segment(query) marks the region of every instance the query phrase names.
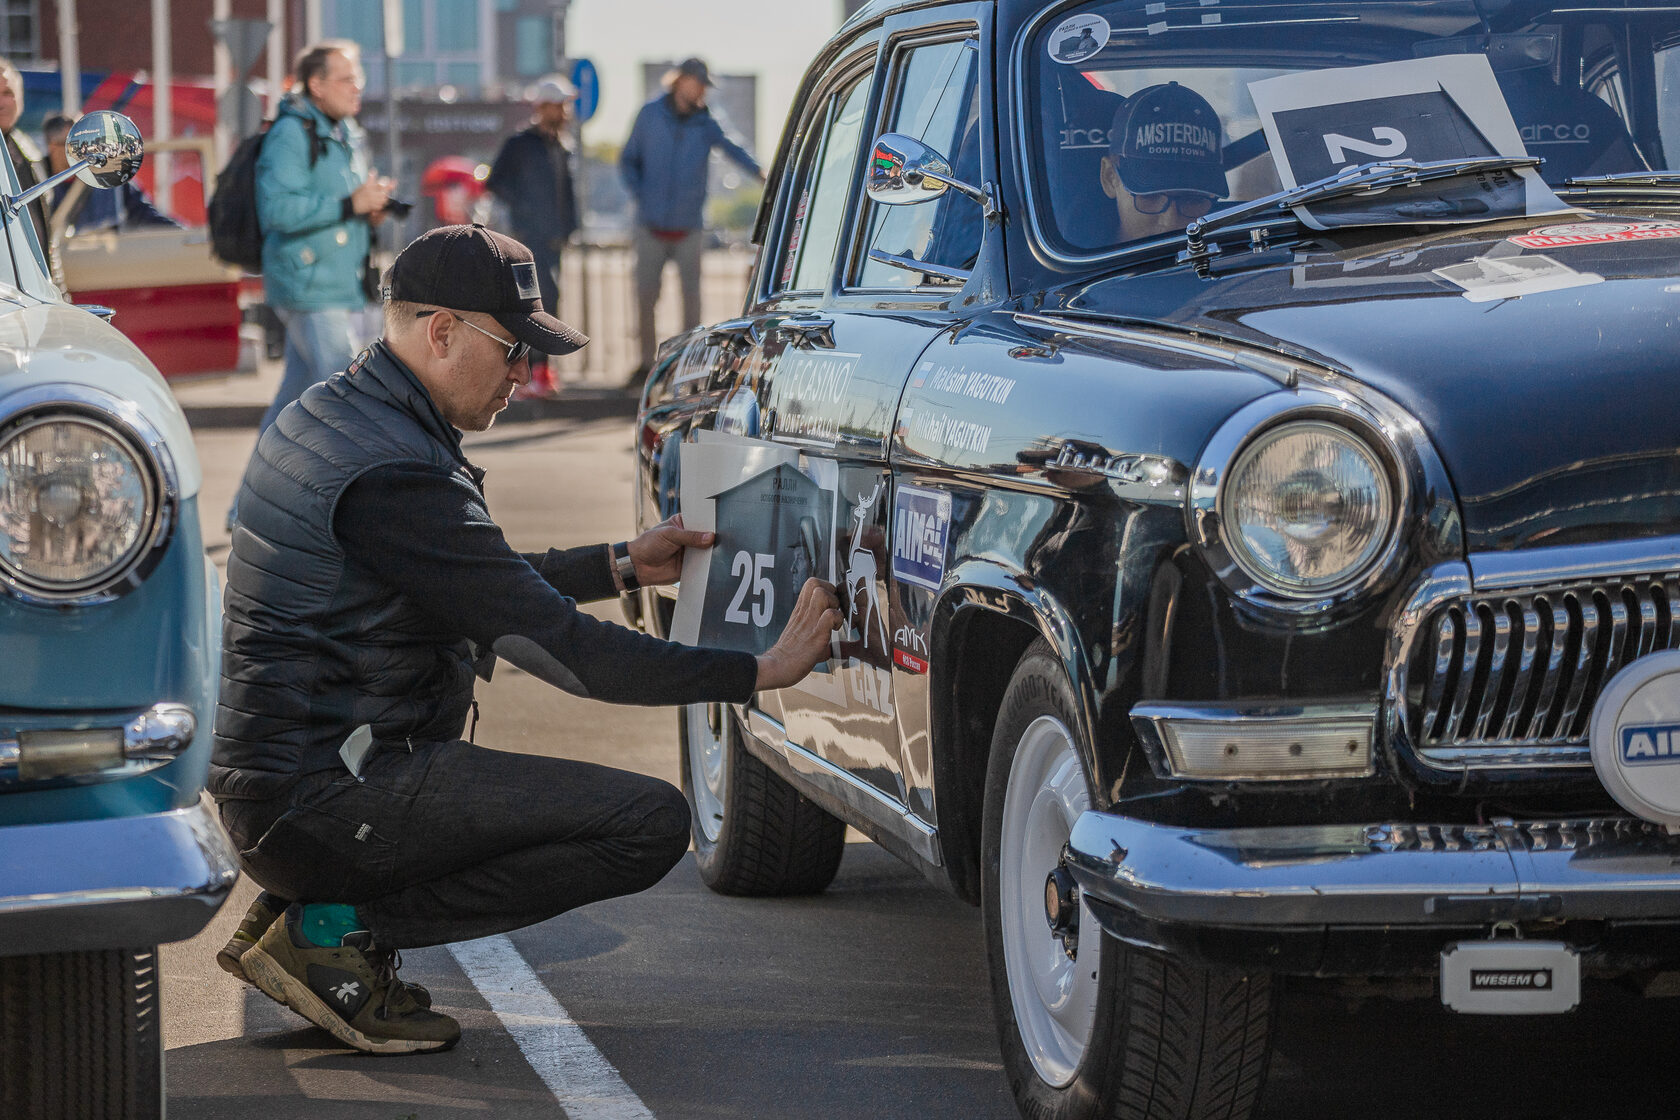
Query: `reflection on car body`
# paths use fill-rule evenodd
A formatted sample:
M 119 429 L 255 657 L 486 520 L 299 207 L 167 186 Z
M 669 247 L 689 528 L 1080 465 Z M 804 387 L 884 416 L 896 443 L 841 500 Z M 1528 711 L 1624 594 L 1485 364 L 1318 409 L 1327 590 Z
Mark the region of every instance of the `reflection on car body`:
M 1026 1115 L 1247 1117 L 1262 1088 L 1281 977 L 1436 978 L 1447 1006 L 1476 1014 L 1567 1011 L 1599 975 L 1650 977 L 1680 969 L 1680 769 L 1654 750 L 1680 704 L 1680 427 L 1661 406 L 1680 371 L 1669 334 L 1680 273 L 1676 110 L 1665 75 L 1680 49 L 1680 5 L 1570 6 L 1497 0 L 1181 3 L 877 2 L 853 17 L 811 66 L 783 139 L 756 231 L 762 252 L 741 317 L 668 342 L 641 399 L 637 521 L 648 526 L 674 510 L 679 447 L 714 427 L 796 447 L 839 481 L 836 549 L 857 618 L 879 604 L 891 650 L 857 639 L 805 686 L 683 715 L 679 728 L 702 877 L 726 893 L 775 894 L 822 889 L 838 864 L 843 820 L 982 909 L 1005 1071 Z M 1254 86 L 1300 79 L 1354 88 L 1375 67 L 1447 93 L 1451 136 L 1343 97 L 1300 175 L 1273 149 Z M 1166 211 L 1186 202 L 1208 212 L 1165 229 L 1128 233 L 1117 207 L 1121 186 Z M 1209 162 L 1216 149 L 1222 181 L 1124 180 L 1126 158 Z M 647 591 L 626 608 L 659 631 L 672 604 Z M 1452 94 L 1463 80 L 1491 92 L 1468 110 Z M 1650 753 L 1615 745 L 1642 733 Z M 846 378 L 813 381 L 823 361 Z

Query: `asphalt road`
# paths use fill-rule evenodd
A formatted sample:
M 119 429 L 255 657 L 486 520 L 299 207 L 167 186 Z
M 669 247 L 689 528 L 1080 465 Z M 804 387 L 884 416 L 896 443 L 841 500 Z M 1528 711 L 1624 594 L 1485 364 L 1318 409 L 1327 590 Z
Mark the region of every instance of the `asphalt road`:
M 453 1117 L 690 1118 L 1008 1118 L 1016 1115 L 997 1056 L 978 911 L 950 898 L 871 844 L 851 843 L 834 886 L 818 898 L 770 901 L 723 898 L 704 889 L 689 857 L 651 892 L 603 903 L 457 952 L 443 947 L 405 953 L 404 977 L 428 985 L 438 1005 L 463 1021 L 463 1042 L 451 1053 L 394 1058 L 363 1057 L 217 969 L 212 959 L 255 891 L 246 881 L 202 937 L 163 950 L 170 1115 L 178 1120 L 261 1117 L 265 1120 L 440 1120 Z M 1496 1019 L 1454 1016 L 1433 1000 L 1349 1002 L 1322 983 L 1288 986 L 1264 1112 L 1267 1119 L 1384 1116 L 1530 1120 L 1676 1114 L 1672 1096 L 1673 1001 L 1640 1001 L 1622 990 L 1589 982 L 1586 1005 L 1570 1017 Z M 561 547 L 627 536 L 632 463 L 627 423 L 554 420 L 505 425 L 469 439 L 469 455 L 487 470 L 490 505 L 517 548 Z M 479 741 L 502 749 L 585 758 L 677 780 L 674 712 L 612 707 L 567 696 L 503 665 L 480 693 Z M 249 428 L 199 432 L 206 477 L 203 504 L 211 555 L 226 557 L 220 518 L 253 439 Z M 593 609 L 616 618 L 612 602 Z

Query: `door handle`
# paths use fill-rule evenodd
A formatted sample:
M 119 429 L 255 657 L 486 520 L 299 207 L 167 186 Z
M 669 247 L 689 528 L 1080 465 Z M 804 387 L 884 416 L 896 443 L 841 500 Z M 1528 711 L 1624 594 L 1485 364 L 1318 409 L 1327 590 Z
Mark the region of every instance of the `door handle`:
M 722 322 L 714 325 L 708 332 L 709 337 L 722 339 L 727 346 L 757 346 L 762 340 L 764 332 L 762 321 L 752 317 L 745 317 Z
M 774 326 L 776 331 L 794 336 L 795 346 L 827 348 L 831 349 L 835 347 L 833 335 L 834 320 L 830 317 L 818 315 L 799 315 L 782 319 Z

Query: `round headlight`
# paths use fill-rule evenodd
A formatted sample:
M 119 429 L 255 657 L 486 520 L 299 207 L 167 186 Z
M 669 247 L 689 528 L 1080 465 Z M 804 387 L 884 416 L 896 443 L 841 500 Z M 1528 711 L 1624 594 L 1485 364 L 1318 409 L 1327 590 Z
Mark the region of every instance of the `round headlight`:
M 125 574 L 147 546 L 158 516 L 158 487 L 149 459 L 115 429 L 90 417 L 61 415 L 27 420 L 0 437 L 0 572 L 30 591 L 49 596 L 71 597 L 99 588 Z
M 1298 597 L 1333 593 L 1364 575 L 1383 552 L 1393 526 L 1395 507 L 1393 488 L 1382 462 L 1367 444 L 1344 427 L 1320 420 L 1281 424 L 1255 438 L 1234 461 L 1220 498 L 1225 540 L 1233 560 L 1255 583 L 1281 594 Z

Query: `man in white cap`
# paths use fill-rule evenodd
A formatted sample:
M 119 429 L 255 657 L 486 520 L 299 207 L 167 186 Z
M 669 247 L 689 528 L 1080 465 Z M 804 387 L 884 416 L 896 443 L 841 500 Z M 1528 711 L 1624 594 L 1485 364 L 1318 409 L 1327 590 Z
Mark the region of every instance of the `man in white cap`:
M 530 249 L 536 264 L 543 306 L 550 314 L 558 314 L 558 276 L 564 244 L 579 225 L 574 190 L 573 153 L 567 132 L 571 103 L 577 98 L 577 91 L 566 78 L 554 74 L 536 83 L 528 96 L 534 109 L 530 125 L 505 140 L 493 163 L 485 186 L 507 208 L 510 233 Z M 545 362 L 533 363 L 533 385 L 539 395 L 553 391 L 552 373 Z

